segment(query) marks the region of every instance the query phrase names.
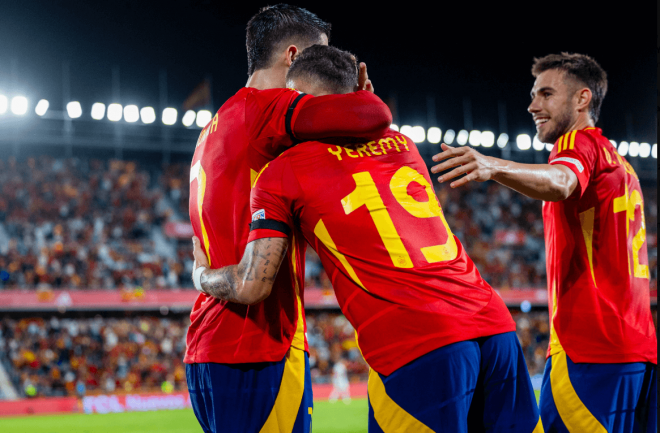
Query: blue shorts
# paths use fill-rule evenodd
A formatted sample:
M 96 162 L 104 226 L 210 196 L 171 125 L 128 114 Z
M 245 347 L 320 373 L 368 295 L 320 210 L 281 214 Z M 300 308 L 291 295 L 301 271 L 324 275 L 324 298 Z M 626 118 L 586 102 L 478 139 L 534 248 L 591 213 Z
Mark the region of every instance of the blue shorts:
M 612 433 L 648 433 L 657 431 L 657 366 L 649 363 L 596 364 L 592 363 L 573 363 L 564 351 L 550 357 L 546 363 L 540 399 L 540 407 L 543 424 L 546 432 L 559 432 L 566 433 L 583 432 Z
M 535 397 L 520 344 L 514 331 L 502 334 L 455 343 L 432 351 L 400 368 L 387 377 L 371 370 L 369 380 L 369 433 L 394 431 L 427 433 L 434 432 L 508 432 L 537 433 L 542 431 Z
M 282 361 L 245 364 L 231 364 L 203 363 L 186 365 L 186 376 L 193 410 L 202 428 L 205 433 L 234 432 L 245 432 L 310 433 L 313 404 L 308 353 L 292 347 Z

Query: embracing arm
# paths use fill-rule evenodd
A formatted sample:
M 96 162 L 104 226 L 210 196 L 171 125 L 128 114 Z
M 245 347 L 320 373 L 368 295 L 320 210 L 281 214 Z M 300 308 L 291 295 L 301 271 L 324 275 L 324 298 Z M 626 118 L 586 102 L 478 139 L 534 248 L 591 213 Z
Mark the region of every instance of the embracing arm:
M 193 268 L 193 276 L 196 269 L 200 267 L 206 268 L 201 274 L 199 282 L 202 292 L 217 299 L 237 303 L 251 305 L 262 301 L 269 296 L 279 268 L 284 259 L 288 245 L 288 238 L 263 238 L 248 243 L 240 263 L 217 269 L 209 269 L 208 260 L 200 245 L 199 239 L 194 236 L 193 241 L 194 248 L 193 253 L 195 260 Z
M 471 181 L 482 182 L 488 180 L 493 180 L 499 183 L 534 199 L 552 202 L 560 201 L 569 198 L 578 185 L 578 179 L 574 172 L 567 167 L 559 164 L 523 164 L 487 156 L 481 154 L 472 148 L 467 147 L 455 148 L 442 144 L 443 152 L 432 157 L 435 162 L 443 162 L 431 168 L 431 172 L 436 173 L 455 168 L 448 173 L 444 174 L 438 178 L 440 183 L 454 178 L 460 175 L 467 173 L 464 177 L 449 184 L 453 188 L 461 186 Z

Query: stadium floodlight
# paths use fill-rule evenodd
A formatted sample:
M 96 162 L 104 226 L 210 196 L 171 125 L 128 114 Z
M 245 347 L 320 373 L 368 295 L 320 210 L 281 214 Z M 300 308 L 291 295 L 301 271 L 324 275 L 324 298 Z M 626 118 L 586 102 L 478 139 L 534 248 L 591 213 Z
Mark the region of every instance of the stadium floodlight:
M 411 134 L 410 138 L 416 143 L 420 143 L 424 142 L 426 138 L 426 134 L 425 129 L 421 126 L 413 126 L 411 130 Z
M 494 145 L 495 141 L 495 137 L 493 132 L 489 131 L 483 131 L 481 134 L 481 146 L 488 148 L 492 147 Z
M 44 116 L 46 113 L 49 107 L 49 103 L 46 99 L 41 99 L 37 104 L 35 108 L 35 113 L 40 116 Z
M 500 148 L 504 148 L 508 144 L 509 138 L 508 134 L 504 133 L 501 133 L 498 138 L 497 141 L 497 146 Z
M 622 156 L 626 156 L 628 153 L 629 146 L 628 142 L 624 141 L 621 141 L 618 148 L 618 153 Z
M 475 147 L 480 146 L 481 144 L 481 131 L 475 130 L 469 132 L 469 144 Z
M 609 140 L 612 145 L 615 148 L 613 149 L 617 149 L 617 145 L 616 141 L 612 140 Z
M 126 105 L 123 110 L 124 114 L 124 119 L 126 122 L 133 123 L 139 120 L 139 110 L 137 106 L 135 105 Z
M 639 155 L 640 157 L 645 158 L 649 157 L 649 156 L 651 152 L 651 147 L 649 143 L 643 142 L 641 144 L 640 142 Z
M 390 129 L 397 131 L 399 131 L 399 126 L 395 124 L 391 124 L 390 127 Z
M 408 125 L 402 125 L 400 128 L 399 132 L 404 135 L 408 137 L 412 138 L 412 126 Z
M 437 127 L 430 127 L 427 132 L 427 139 L 430 143 L 434 144 L 438 144 L 441 141 L 442 133 L 441 129 Z
M 192 126 L 195 121 L 196 115 L 196 114 L 193 110 L 189 110 L 187 111 L 186 111 L 182 119 L 182 122 L 184 126 L 188 127 Z
M 13 114 L 18 115 L 22 115 L 26 114 L 28 107 L 28 102 L 26 97 L 22 96 L 17 96 L 12 98 L 11 105 L 11 110 Z
M 0 114 L 4 114 L 7 110 L 8 104 L 8 100 L 6 96 L 2 95 L 0 95 Z
M 545 146 L 546 150 L 550 152 L 552 152 L 552 151 L 554 147 L 554 143 L 546 143 Z
M 122 116 L 123 109 L 122 105 L 117 103 L 113 103 L 108 106 L 107 113 L 107 118 L 111 121 L 115 122 L 121 120 Z
M 533 138 L 533 140 L 532 145 L 534 149 L 538 151 L 542 151 L 545 147 L 545 144 L 540 141 L 537 134 Z
M 521 150 L 526 150 L 530 149 L 532 144 L 532 140 L 530 136 L 527 134 L 521 134 L 517 136 L 516 141 L 517 147 Z
M 77 101 L 72 101 L 68 103 L 67 102 L 66 109 L 69 117 L 73 119 L 81 117 L 82 113 L 82 111 L 81 104 Z
M 631 157 L 635 157 L 639 156 L 639 154 L 640 146 L 638 142 L 630 142 L 629 146 L 628 153 Z
M 210 111 L 206 110 L 201 110 L 197 112 L 196 119 L 196 125 L 201 128 L 203 128 L 212 120 L 213 116 L 213 115 Z
M 445 132 L 444 141 L 445 143 L 449 145 L 452 144 L 455 138 L 456 134 L 454 130 L 450 129 Z
M 652 145 L 651 153 L 653 158 L 657 159 L 657 143 L 656 143 Z
M 170 107 L 163 109 L 162 116 L 162 120 L 163 124 L 168 125 L 174 125 L 176 122 L 178 113 L 176 109 L 171 107 Z
M 92 106 L 91 113 L 91 117 L 95 120 L 100 120 L 104 118 L 106 108 L 105 104 L 96 102 Z
M 155 119 L 156 121 L 156 116 L 155 111 L 153 107 L 143 107 L 140 111 L 140 116 L 143 123 L 148 124 L 154 123 Z
M 456 140 L 457 144 L 462 145 L 464 145 L 468 142 L 469 134 L 467 130 L 460 130 L 457 135 Z

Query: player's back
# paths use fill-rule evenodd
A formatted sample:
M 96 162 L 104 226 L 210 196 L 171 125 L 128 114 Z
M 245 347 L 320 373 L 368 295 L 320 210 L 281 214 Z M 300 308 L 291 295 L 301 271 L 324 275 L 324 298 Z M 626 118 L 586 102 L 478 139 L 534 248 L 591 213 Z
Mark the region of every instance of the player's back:
M 502 300 L 482 278 L 460 243 L 448 226 L 434 192 L 426 166 L 411 139 L 391 130 L 380 140 L 343 147 L 331 141 L 304 143 L 286 152 L 262 173 L 253 196 L 253 211 L 259 207 L 260 199 L 273 186 L 292 200 L 283 204 L 283 208 L 291 206 L 295 222 L 318 253 L 331 280 L 342 310 L 356 329 L 360 348 L 370 366 L 382 374 L 387 374 L 422 355 L 449 343 L 516 330 L 515 325 Z M 270 207 L 265 205 L 265 218 L 272 218 Z
M 261 134 L 274 143 L 253 142 L 249 131 L 268 129 L 271 114 L 285 112 L 292 99 L 298 96 L 297 92 L 285 89 L 258 90 L 250 88 L 242 88 L 220 108 L 212 120 L 201 132 L 193 158 L 190 177 L 190 215 L 195 235 L 202 241 L 211 266 L 216 268 L 239 263 L 246 245 L 249 229 L 245 222 L 249 217 L 249 199 L 252 180 L 260 168 L 282 151 L 274 142 L 286 142 L 277 134 Z M 281 360 L 291 343 L 304 350 L 304 326 L 299 295 L 293 289 L 293 271 L 304 267 L 299 251 L 305 251 L 302 243 L 297 250 L 293 248 L 288 254 L 291 260 L 283 265 L 275 283 L 274 295 L 253 307 L 220 301 L 204 294 L 199 295 L 191 313 L 191 324 L 188 332 L 185 362 L 243 363 Z M 299 287 L 302 287 L 302 275 L 298 272 Z M 260 125 L 247 125 L 251 118 Z M 288 93 L 287 97 L 277 99 L 282 93 Z M 284 126 L 284 116 L 277 120 Z
M 575 171 L 580 181 L 575 196 L 557 203 L 544 203 L 543 210 L 550 295 L 550 308 L 553 313 L 551 338 L 548 356 L 564 349 L 573 362 L 606 363 L 637 362 L 657 362 L 656 338 L 650 310 L 649 275 L 642 193 L 640 183 L 632 167 L 615 149 L 598 128 L 588 128 L 570 132 L 559 139 L 550 156 L 550 163 L 563 164 Z

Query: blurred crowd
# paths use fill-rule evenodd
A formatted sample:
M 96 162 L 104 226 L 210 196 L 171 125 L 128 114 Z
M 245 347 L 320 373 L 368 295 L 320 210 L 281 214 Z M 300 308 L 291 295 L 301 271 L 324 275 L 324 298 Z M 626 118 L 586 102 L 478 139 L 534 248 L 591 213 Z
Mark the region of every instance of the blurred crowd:
M 0 163 L 0 289 L 26 288 L 135 289 L 189 287 L 192 263 L 189 240 L 166 237 L 164 228 L 167 221 L 188 221 L 189 167 L 186 163 L 140 168 L 136 162 L 113 160 L 81 159 L 57 159 L 43 156 L 18 162 L 10 158 Z M 545 284 L 545 256 L 541 203 L 516 193 L 493 182 L 469 184 L 457 189 L 436 185 L 436 191 L 452 231 L 461 240 L 483 276 L 492 286 L 502 290 L 513 288 L 543 288 Z M 644 188 L 647 241 L 652 290 L 657 288 L 657 188 Z M 308 247 L 306 271 L 306 285 L 331 289 L 331 284 L 315 252 Z

